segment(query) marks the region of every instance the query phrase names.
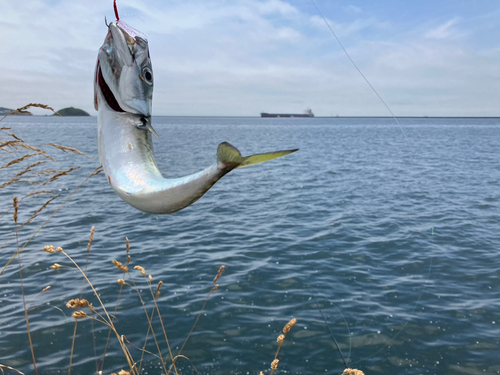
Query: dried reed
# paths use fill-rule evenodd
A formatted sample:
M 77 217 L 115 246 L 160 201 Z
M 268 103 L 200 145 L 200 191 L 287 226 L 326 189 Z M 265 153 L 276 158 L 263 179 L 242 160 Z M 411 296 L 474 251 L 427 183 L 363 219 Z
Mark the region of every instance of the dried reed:
M 154 331 L 152 323 L 152 320 L 154 309 L 151 314 L 148 314 L 145 303 L 139 290 L 131 274 L 127 272 L 127 275 L 130 279 L 132 283 L 132 287 L 136 292 L 143 307 L 144 312 L 148 323 L 148 334 L 146 334 L 145 342 L 147 342 L 149 332 L 151 332 L 157 348 L 163 369 L 166 373 L 166 367 L 165 362 L 162 355 L 160 346 L 158 342 L 157 337 Z M 172 353 L 170 347 L 165 331 L 164 332 L 165 336 L 170 355 L 172 358 Z M 140 363 L 139 368 L 140 372 L 141 365 Z M 141 268 L 143 267 L 138 266 Z
M 0 216 L 0 218 L 13 209 L 13 220 L 16 227 L 15 231 L 0 247 L 1 249 L 8 243 L 9 239 L 15 236 L 17 245 L 16 250 L 9 260 L 4 266 L 0 273 L 1 276 L 6 269 L 17 256 L 19 267 L 19 272 L 22 297 L 28 336 L 35 374 L 38 373 L 35 355 L 31 335 L 29 313 L 25 296 L 21 259 L 21 252 L 33 238 L 63 205 L 61 205 L 49 218 L 28 240 L 22 247 L 19 243 L 18 231 L 25 225 L 29 223 L 39 215 L 57 196 L 50 199 L 34 212 L 28 220 L 20 226 L 18 222 L 19 208 L 19 204 L 23 199 L 33 195 L 53 192 L 49 190 L 35 191 L 42 186 L 51 183 L 63 175 L 66 175 L 77 168 L 72 168 L 66 171 L 61 171 L 27 194 L 20 200 L 14 196 L 12 207 L 5 213 Z M 43 157 L 53 162 L 55 159 L 43 150 L 27 143 L 21 138 L 12 133 L 6 133 L 5 130 L 12 129 L 8 127 L 2 127 L 0 130 L 9 137 L 14 138 L 10 140 L 0 140 L 0 146 L 1 156 L 8 156 L 12 154 L 18 156 L 0 165 L 0 169 L 8 169 L 26 162 L 27 160 L 37 156 Z M 25 180 L 19 178 L 29 173 L 37 174 L 37 167 L 48 162 L 43 160 L 32 163 L 10 178 L 1 182 L 0 189 L 16 183 L 21 183 L 25 182 L 39 184 L 39 181 Z M 45 108 L 54 111 L 51 107 L 37 103 L 30 103 L 29 105 L 19 108 L 10 114 L 25 113 L 28 108 L 33 107 Z M 61 147 L 64 152 L 71 151 L 76 153 L 80 153 L 77 149 Z M 17 155 L 14 153 L 22 150 L 34 151 L 23 155 Z M 20 372 L 7 366 L 0 365 L 0 372 L 9 369 Z M 63 250 L 59 248 L 56 249 L 52 247 L 45 250 L 49 252 L 56 252 Z M 45 288 L 33 297 L 30 300 L 47 291 L 51 286 Z M 83 313 L 76 313 L 75 318 L 83 318 Z M 51 268 L 56 269 L 62 266 L 56 263 Z M 97 174 L 99 170 L 95 170 L 90 177 Z M 71 195 L 71 196 L 79 189 L 80 185 Z
M 278 356 L 279 353 L 285 339 L 286 335 L 290 332 L 291 328 L 295 325 L 297 321 L 296 318 L 293 318 L 285 325 L 282 331 L 283 333 L 278 336 L 276 340 L 278 343 L 278 348 L 276 352 L 275 357 L 270 366 L 271 370 L 271 375 L 273 375 L 276 370 L 277 370 L 279 361 Z
M 126 284 L 126 283 L 123 278 L 117 280 L 120 285 L 120 288 L 112 319 L 114 320 L 116 316 L 123 289 L 123 288 Z M 105 347 L 101 362 L 101 372 L 103 369 L 106 355 L 111 335 L 112 330 L 110 328 L 105 346 Z M 126 272 L 122 264 L 123 276 L 124 277 L 125 277 L 127 272 L 128 272 L 128 265 L 130 262 L 130 255 L 128 255 L 130 250 L 130 243 L 128 238 L 126 238 L 126 243 L 127 265 Z M 113 263 L 114 265 L 114 260 Z
M 27 154 L 17 159 L 13 160 L 2 166 L 0 166 L 0 170 L 1 169 L 7 168 L 11 166 L 19 163 L 31 157 L 39 155 L 38 153 L 36 154 Z
M 73 339 L 69 361 L 68 373 L 71 374 L 78 324 L 79 319 L 90 319 L 92 323 L 96 321 L 109 327 L 108 339 L 105 348 L 100 371 L 96 360 L 96 371 L 101 374 L 111 333 L 115 335 L 127 362 L 130 371 L 121 370 L 118 375 L 139 375 L 145 353 L 160 359 L 164 373 L 168 375 L 173 369 L 177 375 L 176 361 L 181 358 L 189 361 L 198 374 L 196 367 L 182 352 L 198 323 L 211 295 L 218 290 L 218 281 L 225 270 L 225 266 L 220 267 L 201 309 L 179 351 L 175 356 L 172 352 L 158 304 L 163 282 L 159 281 L 156 287 L 152 287 L 153 275 L 148 275 L 144 267 L 137 265 L 133 267 L 143 275 L 150 290 L 153 304 L 151 312 L 147 311 L 146 304 L 134 279 L 129 272 L 129 266 L 131 262 L 130 241 L 126 237 L 126 260 L 125 264 L 114 259 L 113 264 L 123 273 L 123 277 L 118 279 L 120 289 L 113 315 L 109 314 L 106 307 L 96 291 L 87 274 L 89 255 L 94 238 L 95 228 L 91 228 L 87 248 L 87 260 L 83 269 L 60 247 L 46 246 L 42 249 L 49 254 L 60 253 L 68 259 L 73 266 L 66 266 L 56 263 L 49 267 L 55 271 L 62 267 L 75 269 L 83 276 L 82 290 L 79 298 L 75 298 L 68 301 L 66 307 L 75 311 L 71 315 L 75 320 Z M 1 156 L 16 157 L 0 166 L 0 169 L 6 169 L 14 166 L 19 167 L 28 160 L 35 157 L 42 157 L 48 160 L 41 160 L 30 164 L 6 181 L 2 181 L 0 189 L 15 183 L 28 182 L 39 184 L 36 188 L 24 195 L 22 199 L 14 198 L 12 207 L 8 211 L 13 210 L 13 220 L 16 227 L 15 235 L 17 243 L 16 250 L 0 272 L 0 277 L 13 260 L 18 257 L 22 297 L 29 340 L 35 373 L 38 373 L 31 335 L 28 312 L 34 309 L 27 310 L 22 274 L 21 253 L 39 232 L 64 205 L 81 187 L 90 178 L 102 172 L 101 166 L 90 174 L 28 239 L 21 247 L 19 243 L 18 230 L 38 217 L 59 195 L 49 199 L 35 211 L 25 223 L 19 226 L 19 205 L 23 199 L 36 195 L 54 193 L 50 190 L 39 190 L 44 186 L 49 185 L 61 177 L 67 175 L 81 167 L 74 167 L 67 170 L 51 169 L 39 169 L 39 166 L 49 162 L 55 162 L 54 158 L 45 151 L 27 143 L 21 138 L 12 133 L 4 133 L 13 139 L 0 141 Z M 119 334 L 114 323 L 123 288 L 129 286 L 136 292 L 143 307 L 148 323 L 148 327 L 143 348 L 138 348 L 127 340 L 125 336 Z M 153 328 L 153 321 L 155 317 L 159 320 L 172 364 L 168 370 L 155 332 Z M 272 374 L 278 367 L 278 355 L 286 335 L 295 323 L 293 318 L 283 329 L 284 334 L 280 335 L 277 339 L 279 346 L 271 366 Z M 83 297 L 84 287 L 87 283 L 92 290 L 92 293 L 98 301 L 98 310 Z M 58 145 L 54 143 L 46 144 L 61 151 L 87 156 L 75 148 Z M 29 107 L 45 108 L 54 111 L 51 107 L 37 103 L 31 103 L 26 106 L 19 108 L 11 113 L 25 113 Z M 158 354 L 154 354 L 145 349 L 149 334 L 153 336 Z M 41 183 L 34 181 L 19 179 L 28 174 L 39 177 L 44 176 L 50 176 L 47 180 Z M 137 348 L 142 354 L 140 362 L 134 361 L 127 345 Z M 0 365 L 0 371 L 11 370 L 24 375 L 23 373 L 8 366 Z M 32 297 L 30 301 L 52 288 L 48 286 Z M 15 154 L 24 150 L 33 151 L 24 155 Z M 1 127 L 0 131 L 11 130 L 7 127 Z M 55 306 L 49 306 L 59 310 L 64 313 L 61 309 Z M 9 241 L 8 239 L 0 248 L 4 247 Z M 124 281 L 128 276 L 130 283 Z
M 0 372 L 1 370 L 3 375 L 4 373 L 4 369 L 14 371 L 19 374 L 21 375 L 25 375 L 25 374 L 18 370 L 9 366 L 4 365 L 0 364 Z
M 116 335 L 118 339 L 120 345 L 131 370 L 131 373 L 135 375 L 140 375 L 134 370 L 134 362 L 130 353 L 128 349 L 120 335 L 119 335 L 107 310 L 99 295 L 96 291 L 93 285 L 88 278 L 86 274 L 72 258 L 63 250 L 60 252 L 69 259 L 83 276 L 87 283 L 91 288 L 101 307 L 105 314 L 105 317 L 98 315 L 105 319 L 105 324 L 112 327 L 113 331 Z M 95 312 L 91 305 L 87 306 L 93 310 L 91 311 Z
M 14 177 L 19 177 L 27 173 L 32 171 L 32 167 L 33 168 L 39 165 L 47 163 L 49 161 L 41 161 L 37 162 L 28 166 L 26 169 L 16 174 Z
M 343 375 L 365 375 L 364 372 L 356 369 L 346 368 L 342 374 Z
M 81 151 L 80 151 L 75 148 L 63 146 L 52 143 L 50 143 L 46 144 L 56 148 L 57 149 L 61 150 L 66 153 L 68 151 L 81 155 L 82 155 L 90 159 L 93 159 Z
M 22 273 L 22 267 L 21 263 L 20 252 L 18 252 L 19 275 L 20 277 L 21 290 L 26 323 L 27 327 L 28 336 L 35 374 L 38 374 L 37 370 L 35 354 L 34 353 L 33 345 L 30 328 L 29 321 L 29 317 L 24 290 L 24 283 Z M 16 195 L 13 199 L 13 207 L 14 209 L 13 220 L 15 224 L 15 233 L 16 239 L 17 249 L 19 249 L 19 242 L 17 222 L 18 217 L 19 205 L 19 201 Z
M 43 190 L 41 191 L 33 192 L 26 195 L 25 198 L 35 195 L 50 193 L 53 193 L 53 191 L 49 190 Z
M 218 285 L 213 286 L 215 287 L 212 287 L 206 298 L 202 307 L 196 319 L 181 348 L 176 356 L 173 360 L 173 362 L 166 375 L 170 375 L 169 374 L 173 366 L 175 369 L 175 363 L 177 359 L 181 354 L 197 324 L 202 314 L 211 295 L 218 289 Z M 222 265 L 219 269 L 219 270 L 213 282 L 215 284 L 215 283 L 221 276 L 226 266 Z M 156 299 L 155 301 L 155 305 L 157 308 Z M 159 314 L 159 309 L 158 312 Z M 163 323 L 162 326 L 163 328 Z
M 60 194 L 50 199 L 46 202 L 23 224 L 23 226 L 29 223 L 38 216 L 38 214 L 42 212 L 50 203 L 59 197 L 60 197 Z
M 25 248 L 40 231 L 52 218 L 66 203 L 90 178 L 98 174 L 103 170 L 100 166 L 91 174 L 71 193 L 66 199 L 49 217 L 35 232 L 24 244 L 23 246 L 19 247 L 4 266 L 0 272 L 0 277 L 4 273 L 6 269 L 20 252 L 24 250 Z M 4 247 L 8 240 L 0 246 L 0 249 Z

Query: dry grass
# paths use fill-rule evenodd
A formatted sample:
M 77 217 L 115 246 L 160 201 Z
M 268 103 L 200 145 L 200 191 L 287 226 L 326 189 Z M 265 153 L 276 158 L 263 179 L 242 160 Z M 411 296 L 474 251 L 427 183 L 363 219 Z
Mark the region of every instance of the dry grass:
M 271 375 L 273 375 L 276 370 L 277 370 L 279 361 L 278 356 L 285 339 L 287 334 L 290 332 L 291 328 L 295 325 L 297 321 L 296 318 L 293 318 L 285 325 L 282 331 L 283 333 L 278 336 L 276 340 L 278 342 L 278 346 L 277 351 L 276 351 L 274 360 L 272 361 L 270 366 L 271 370 Z
M 29 343 L 32 357 L 34 373 L 38 375 L 35 352 L 31 335 L 29 314 L 24 287 L 22 267 L 21 252 L 41 229 L 64 204 L 67 200 L 46 220 L 24 244 L 20 244 L 19 232 L 28 224 L 35 220 L 59 195 L 54 196 L 49 199 L 31 214 L 20 208 L 23 200 L 31 196 L 41 194 L 52 194 L 52 190 L 39 190 L 43 186 L 49 184 L 58 178 L 67 175 L 79 167 L 58 173 L 43 182 L 37 180 L 40 166 L 49 162 L 57 161 L 45 151 L 26 142 L 21 138 L 12 133 L 7 132 L 10 128 L 3 126 L 0 130 L 0 157 L 2 161 L 0 168 L 4 179 L 0 185 L 0 190 L 12 185 L 27 182 L 38 185 L 19 199 L 17 195 L 13 197 L 12 206 L 3 208 L 7 210 L 0 215 L 3 219 L 9 212 L 13 211 L 12 218 L 14 225 L 14 231 L 0 246 L 0 250 L 4 251 L 6 247 L 15 249 L 9 260 L 0 272 L 0 277 L 14 259 L 18 259 L 21 293 Z M 31 103 L 15 110 L 11 114 L 27 113 L 27 108 L 34 107 L 48 109 L 54 111 L 51 107 L 37 103 Z M 0 370 L 3 374 L 6 370 L 20 372 L 8 366 L 0 365 Z M 30 216 L 23 224 L 18 223 L 21 214 Z M 21 167 L 21 171 L 11 173 L 10 177 L 5 177 L 10 170 Z M 28 166 L 22 167 L 26 162 L 36 158 L 49 159 L 30 162 Z M 19 177 L 30 174 L 30 180 L 23 180 Z M 46 292 L 50 287 L 46 287 L 36 295 Z M 18 193 L 26 189 L 17 189 Z
M 122 350 L 128 367 L 127 371 L 122 370 L 119 374 L 139 375 L 144 355 L 150 353 L 145 349 L 149 335 L 155 341 L 158 353 L 154 356 L 160 359 L 165 374 L 171 370 L 178 374 L 175 363 L 178 358 L 186 358 L 181 353 L 196 325 L 206 305 L 206 301 L 179 353 L 173 355 L 157 302 L 160 295 L 161 281 L 154 288 L 151 284 L 153 279 L 140 264 L 133 267 L 146 281 L 154 305 L 151 311 L 147 311 L 146 304 L 137 284 L 129 270 L 130 261 L 130 241 L 126 239 L 126 264 L 116 261 L 112 262 L 123 274 L 119 282 L 120 286 L 119 298 L 114 309 L 114 313 L 110 314 L 95 289 L 87 274 L 88 262 L 88 254 L 90 253 L 95 231 L 94 226 L 90 233 L 87 248 L 87 261 L 83 270 L 61 247 L 47 245 L 42 250 L 50 254 L 59 254 L 69 260 L 69 265 L 54 263 L 50 268 L 55 271 L 61 268 L 77 270 L 81 274 L 83 281 L 80 298 L 75 298 L 67 302 L 66 307 L 75 310 L 71 315 L 75 320 L 74 332 L 68 369 L 68 375 L 71 371 L 79 320 L 89 319 L 109 327 L 109 334 L 105 352 L 111 341 L 109 336 L 114 336 Z M 46 186 L 53 184 L 56 180 L 68 175 L 80 167 L 76 166 L 66 170 L 54 169 L 42 169 L 46 163 L 55 163 L 57 159 L 46 151 L 32 145 L 12 133 L 7 133 L 8 127 L 2 127 L 0 131 L 0 135 L 6 135 L 7 139 L 0 139 L 0 157 L 4 158 L 0 170 L 8 171 L 21 166 L 21 170 L 14 172 L 0 184 L 0 189 L 23 182 L 19 177 L 28 175 L 37 186 L 19 197 L 14 197 L 10 207 L 5 207 L 5 211 L 0 217 L 5 217 L 11 210 L 15 229 L 14 233 L 0 245 L 0 249 L 15 248 L 11 257 L 0 272 L 0 277 L 15 258 L 18 258 L 21 288 L 28 338 L 31 349 L 34 373 L 38 374 L 37 364 L 34 347 L 31 336 L 29 313 L 25 296 L 22 276 L 21 253 L 29 243 L 77 190 L 90 178 L 101 172 L 101 168 L 96 169 L 35 231 L 23 245 L 19 243 L 19 231 L 28 224 L 33 222 L 48 209 L 60 195 L 52 196 L 31 213 L 24 212 L 20 206 L 24 199 L 35 195 L 46 194 L 53 194 L 53 190 L 47 190 Z M 131 287 L 137 294 L 148 322 L 148 329 L 141 352 L 141 361 L 135 361 L 129 349 L 132 345 L 125 336 L 118 332 L 114 322 L 123 287 Z M 171 362 L 170 370 L 167 370 L 167 362 L 164 357 L 158 335 L 153 328 L 153 320 L 156 316 L 161 325 L 162 334 L 168 350 L 168 356 Z M 85 285 L 90 288 L 100 304 L 96 308 L 83 297 Z M 75 148 L 50 143 L 46 145 L 59 150 L 89 157 Z M 41 104 L 32 104 L 16 109 L 12 114 L 25 113 L 30 106 L 54 110 Z M 8 366 L 0 364 L 0 372 L 10 371 L 21 372 Z M 30 301 L 49 290 L 50 285 L 31 298 Z M 103 370 L 105 356 L 104 352 L 100 371 L 96 363 L 96 373 Z M 21 214 L 29 217 L 23 222 L 19 220 Z M 211 287 L 207 299 L 217 289 Z M 24 164 L 36 158 L 43 158 L 32 163 Z M 222 266 L 216 278 L 220 277 L 224 268 Z M 48 175 L 44 180 L 36 180 Z
M 115 316 L 109 314 L 107 309 L 97 293 L 92 283 L 82 268 L 60 247 L 56 248 L 52 245 L 47 245 L 42 250 L 50 254 L 60 254 L 66 257 L 80 273 L 83 277 L 87 284 L 92 289 L 93 295 L 99 300 L 99 310 L 85 299 L 79 298 L 72 299 L 66 303 L 66 307 L 70 309 L 79 310 L 72 313 L 72 317 L 75 318 L 75 326 L 70 358 L 69 373 L 71 372 L 71 366 L 76 335 L 78 324 L 78 320 L 88 318 L 105 325 L 109 327 L 111 332 L 117 339 L 129 367 L 128 372 L 133 375 L 140 374 L 141 364 L 143 359 L 142 355 L 140 361 L 134 361 L 133 357 L 130 351 L 129 346 L 133 347 L 139 350 L 144 354 L 149 354 L 154 356 L 161 361 L 162 367 L 167 374 L 173 370 L 177 375 L 178 373 L 174 363 L 180 358 L 189 359 L 181 354 L 203 311 L 209 298 L 216 289 L 215 287 L 211 287 L 206 300 L 191 330 L 178 353 L 174 357 L 163 323 L 157 301 L 162 283 L 160 280 L 154 291 L 151 283 L 153 279 L 152 275 L 147 275 L 143 267 L 139 266 L 134 267 L 144 277 L 150 291 L 154 304 L 152 312 L 148 312 L 146 308 L 146 304 L 137 284 L 133 277 L 128 270 L 122 263 L 115 260 L 112 262 L 118 269 L 124 271 L 126 276 L 130 281 L 130 283 L 125 282 L 124 279 L 119 279 L 120 287 L 127 286 L 133 289 L 137 294 L 143 308 L 148 322 L 148 329 L 143 349 L 139 348 L 128 341 L 125 336 L 119 333 L 114 323 Z M 162 353 L 158 339 L 158 335 L 154 332 L 153 325 L 153 320 L 155 312 L 161 325 L 164 339 L 167 346 L 170 359 L 172 362 L 167 372 L 167 362 Z M 153 354 L 145 349 L 147 338 L 150 333 L 155 341 L 158 352 L 158 354 Z M 94 234 L 92 230 L 91 240 Z M 196 372 L 196 368 L 192 365 Z M 223 270 L 224 266 L 220 268 Z M 87 311 L 80 309 L 87 309 Z
M 364 372 L 361 371 L 356 369 L 352 369 L 348 368 L 347 370 L 346 368 L 342 374 L 343 375 L 365 375 Z
M 198 372 L 190 359 L 182 354 L 205 309 L 210 298 L 218 289 L 218 283 L 225 270 L 225 266 L 221 266 L 208 289 L 207 297 L 180 349 L 175 354 L 170 344 L 158 304 L 163 283 L 161 280 L 153 287 L 153 276 L 141 265 L 131 265 L 130 242 L 126 238 L 125 255 L 125 262 L 114 260 L 113 264 L 121 274 L 116 278 L 119 286 L 116 303 L 112 309 L 104 304 L 87 273 L 89 256 L 96 231 L 92 226 L 87 245 L 87 260 L 83 269 L 63 248 L 47 245 L 42 250 L 60 259 L 50 267 L 54 272 L 62 268 L 78 272 L 82 279 L 81 295 L 66 302 L 66 309 L 74 310 L 71 315 L 74 319 L 74 330 L 70 358 L 68 358 L 68 375 L 72 372 L 74 352 L 79 323 L 82 319 L 92 320 L 92 331 L 95 333 L 93 323 L 101 324 L 109 328 L 106 344 L 99 364 L 96 357 L 96 374 L 103 374 L 108 345 L 118 345 L 123 353 L 126 370 L 120 370 L 119 375 L 140 375 L 145 355 L 159 359 L 164 374 L 179 374 L 175 363 L 180 359 L 186 359 L 197 374 Z M 2 177 L 9 171 L 16 168 L 22 170 L 12 172 L 10 176 L 0 181 L 0 189 L 23 182 L 20 177 L 28 176 L 37 186 L 31 189 L 18 189 L 19 192 L 29 190 L 15 197 L 0 218 L 9 218 L 8 213 L 12 211 L 12 218 L 15 230 L 0 246 L 4 253 L 10 249 L 12 254 L 0 272 L 0 278 L 14 259 L 18 258 L 21 289 L 28 339 L 31 349 L 34 373 L 38 374 L 35 350 L 31 337 L 29 312 L 41 306 L 28 309 L 24 290 L 22 269 L 21 254 L 32 240 L 51 219 L 78 190 L 87 180 L 103 171 L 100 167 L 90 174 L 49 216 L 35 229 L 27 224 L 33 223 L 48 211 L 61 195 L 53 195 L 32 212 L 26 212 L 22 204 L 26 198 L 43 194 L 50 195 L 55 193 L 47 188 L 60 178 L 67 176 L 80 167 L 75 166 L 67 170 L 54 169 L 44 169 L 47 163 L 56 163 L 56 158 L 45 150 L 31 145 L 13 133 L 7 133 L 8 127 L 0 127 L 0 154 Z M 142 345 L 133 344 L 115 327 L 115 320 L 124 288 L 129 288 L 137 294 L 138 302 L 142 305 L 147 322 L 147 328 Z M 278 347 L 271 365 L 271 375 L 277 371 L 279 361 L 278 356 L 287 336 L 297 319 L 292 319 L 283 327 L 283 333 L 277 337 Z M 50 148 L 82 156 L 89 157 L 75 148 L 49 143 Z M 140 288 L 133 275 L 135 270 L 149 291 L 147 298 L 150 306 L 148 311 L 145 295 L 140 292 Z M 55 111 L 50 107 L 37 103 L 31 103 L 15 110 L 12 114 L 25 113 L 31 106 Z M 90 289 L 89 293 L 99 302 L 96 307 L 84 297 L 86 287 Z M 33 230 L 24 243 L 20 243 L 19 230 Z M 0 373 L 11 372 L 25 375 L 14 368 L 0 364 Z M 145 349 L 150 338 L 154 341 L 157 354 Z M 359 370 L 345 369 L 344 375 L 363 375 L 363 372 L 347 372 Z M 28 302 L 49 290 L 52 286 L 47 286 L 31 298 Z M 131 352 L 132 348 L 139 351 L 141 358 L 135 359 Z M 160 324 L 161 332 L 155 332 L 153 325 L 154 321 Z M 65 314 L 60 307 L 50 306 Z M 24 221 L 20 220 L 20 216 L 27 217 Z

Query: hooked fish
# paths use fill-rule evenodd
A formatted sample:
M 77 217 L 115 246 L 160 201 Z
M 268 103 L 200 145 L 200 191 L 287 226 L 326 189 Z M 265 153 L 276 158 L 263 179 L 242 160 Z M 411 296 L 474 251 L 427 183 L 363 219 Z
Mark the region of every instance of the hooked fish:
M 165 179 L 158 169 L 153 149 L 152 135 L 159 137 L 151 125 L 153 84 L 153 73 L 147 39 L 119 20 L 115 7 L 117 22 L 108 23 L 108 31 L 103 44 L 98 53 L 94 84 L 94 105 L 98 113 L 98 146 L 99 158 L 110 185 L 123 200 L 137 209 L 147 213 L 166 214 L 180 210 L 192 204 L 202 196 L 222 177 L 232 170 L 260 163 L 293 153 L 298 149 L 259 154 L 243 157 L 237 148 L 226 142 L 221 143 L 217 150 L 217 163 L 197 173 L 174 179 Z

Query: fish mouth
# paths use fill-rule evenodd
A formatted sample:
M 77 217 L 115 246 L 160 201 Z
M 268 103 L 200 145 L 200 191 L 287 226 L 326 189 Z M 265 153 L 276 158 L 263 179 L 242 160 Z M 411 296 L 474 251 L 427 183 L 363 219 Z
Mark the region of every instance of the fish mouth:
M 117 53 L 119 58 L 127 63 L 131 60 L 131 56 L 132 50 L 129 50 L 130 41 L 130 37 L 126 38 L 127 33 L 120 29 L 116 24 L 112 22 L 108 26 L 108 32 L 105 39 L 105 45 L 112 47 Z M 110 108 L 117 112 L 126 112 L 119 104 L 115 96 L 103 76 L 99 58 L 97 62 L 96 80 L 107 103 Z M 128 51 L 130 53 L 123 53 Z
M 117 112 L 127 112 L 121 108 L 113 93 L 106 82 L 102 74 L 102 70 L 101 69 L 99 59 L 97 65 L 97 81 L 102 94 L 108 105 L 112 109 Z

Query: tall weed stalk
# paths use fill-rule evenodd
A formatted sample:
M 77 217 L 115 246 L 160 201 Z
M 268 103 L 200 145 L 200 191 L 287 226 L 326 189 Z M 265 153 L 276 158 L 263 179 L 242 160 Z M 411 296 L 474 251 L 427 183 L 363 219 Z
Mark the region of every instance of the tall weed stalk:
M 75 311 L 71 315 L 75 320 L 68 369 L 70 375 L 72 370 L 79 319 L 90 319 L 92 323 L 92 332 L 97 374 L 103 374 L 104 365 L 107 349 L 113 335 L 123 354 L 127 369 L 119 371 L 120 375 L 140 375 L 145 354 L 150 355 L 160 360 L 164 375 L 168 375 L 173 371 L 178 375 L 176 363 L 179 358 L 186 359 L 197 373 L 199 373 L 190 359 L 182 354 L 210 298 L 220 287 L 217 283 L 226 266 L 221 266 L 213 281 L 203 305 L 183 343 L 178 353 L 174 356 L 167 334 L 158 304 L 163 282 L 159 281 L 156 287 L 152 285 L 153 277 L 140 265 L 131 266 L 130 243 L 126 238 L 126 259 L 124 264 L 114 259 L 113 263 L 122 273 L 118 280 L 119 288 L 118 297 L 112 313 L 100 298 L 88 274 L 89 257 L 96 230 L 92 226 L 87 246 L 86 262 L 83 268 L 62 248 L 47 244 L 42 250 L 50 254 L 58 254 L 69 262 L 70 266 L 54 263 L 50 268 L 54 270 L 65 268 L 78 271 L 82 278 L 82 287 L 79 297 L 67 302 L 66 307 Z M 0 207 L 0 220 L 13 211 L 14 231 L 0 243 L 0 249 L 4 254 L 11 249 L 11 257 L 0 270 L 0 277 L 4 277 L 5 271 L 17 257 L 19 266 L 20 292 L 23 304 L 28 339 L 33 365 L 34 373 L 38 374 L 35 350 L 30 328 L 29 312 L 42 306 L 28 308 L 28 303 L 52 287 L 47 286 L 28 301 L 24 286 L 21 254 L 47 224 L 88 180 L 101 172 L 102 168 L 98 167 L 63 201 L 54 209 L 54 202 L 61 198 L 51 188 L 55 181 L 66 177 L 81 166 L 75 166 L 65 170 L 47 167 L 50 163 L 57 164 L 55 152 L 70 152 L 78 156 L 89 157 L 75 148 L 49 143 L 44 148 L 28 143 L 14 133 L 9 126 L 0 126 L 0 168 L 4 177 L 8 171 L 9 177 L 0 180 L 0 189 L 10 189 L 14 186 L 19 186 L 15 193 L 24 192 L 13 197 L 13 204 L 4 208 Z M 148 324 L 142 347 L 131 343 L 114 325 L 123 289 L 128 287 L 135 291 L 143 308 Z M 109 328 L 101 362 L 97 362 L 94 321 Z M 146 301 L 130 271 L 133 268 L 143 276 L 150 292 L 151 312 L 146 307 Z M 31 213 L 20 209 L 22 203 L 31 197 L 44 195 L 49 198 Z M 279 346 L 271 366 L 271 375 L 277 370 L 278 355 L 286 335 L 296 320 L 292 320 L 284 327 L 283 334 L 278 337 Z M 15 110 L 10 114 L 25 114 L 30 107 L 42 108 L 55 112 L 51 107 L 38 103 L 31 103 Z M 168 354 L 164 356 L 158 336 L 153 327 L 155 318 L 159 322 Z M 84 298 L 86 286 L 90 287 L 92 296 L 99 302 L 97 307 Z M 147 351 L 146 347 L 149 336 L 154 339 L 157 354 Z M 7 365 L 0 364 L 0 370 L 2 374 L 9 371 L 25 375 L 20 371 Z M 129 347 L 140 351 L 140 361 L 135 361 Z M 36 226 L 28 225 L 37 221 L 45 214 L 45 219 Z M 21 230 L 26 241 L 20 241 L 19 235 Z M 65 314 L 59 306 L 49 306 Z M 19 221 L 21 212 L 28 219 Z M 167 369 L 167 358 L 170 362 Z

